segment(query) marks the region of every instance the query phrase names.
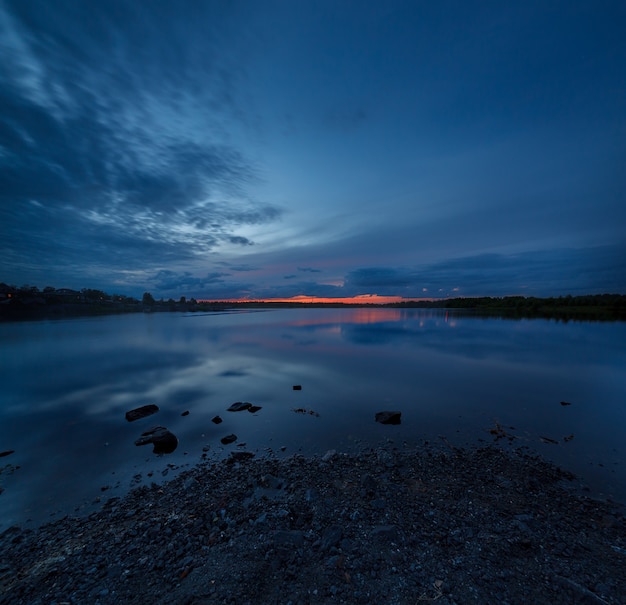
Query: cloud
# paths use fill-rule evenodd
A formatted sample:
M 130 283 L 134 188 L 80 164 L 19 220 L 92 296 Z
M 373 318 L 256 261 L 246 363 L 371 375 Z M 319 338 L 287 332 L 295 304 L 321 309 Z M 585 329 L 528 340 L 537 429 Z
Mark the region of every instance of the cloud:
M 258 267 L 251 265 L 231 265 L 228 263 L 224 263 L 224 265 L 229 267 L 228 268 L 232 271 L 237 272 L 252 272 L 257 271 L 260 269 Z
M 411 268 L 361 268 L 348 273 L 345 280 L 346 296 L 373 292 L 380 295 L 395 294 L 407 297 L 429 297 L 507 295 L 549 296 L 567 293 L 576 294 L 607 292 L 621 292 L 626 281 L 626 248 L 621 246 L 604 246 L 584 249 L 562 249 L 535 251 L 509 255 L 503 254 L 490 254 L 453 258 L 433 264 Z
M 224 283 L 224 277 L 229 277 L 228 273 L 213 272 L 201 277 L 195 277 L 189 272 L 178 273 L 170 270 L 162 270 L 155 274 L 150 280 L 158 292 L 178 292 L 185 291 L 191 294 L 209 286 L 219 285 Z
M 244 226 L 265 224 L 280 219 L 282 210 L 249 194 L 258 179 L 255 166 L 222 133 L 243 114 L 234 99 L 239 76 L 237 64 L 218 48 L 221 35 L 213 21 L 182 19 L 174 6 L 162 2 L 146 11 L 132 4 L 114 2 L 87 7 L 73 1 L 48 6 L 24 1 L 0 5 L 3 64 L 0 68 L 0 134 L 3 170 L 0 198 L 0 250 L 17 272 L 26 274 L 37 265 L 43 254 L 52 265 L 100 263 L 131 269 L 162 266 L 165 261 L 187 261 L 218 249 L 224 243 L 249 246 L 253 241 L 232 231 Z
M 247 246 L 255 245 L 252 241 L 245 237 L 239 236 L 229 236 L 228 239 L 229 242 L 235 244 L 244 246 L 249 245 Z

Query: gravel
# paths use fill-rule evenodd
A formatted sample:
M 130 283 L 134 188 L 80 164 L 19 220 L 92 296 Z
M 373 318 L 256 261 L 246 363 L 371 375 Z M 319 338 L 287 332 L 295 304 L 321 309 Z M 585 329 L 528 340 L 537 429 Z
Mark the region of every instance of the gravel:
M 138 603 L 178 605 L 269 603 L 289 604 L 338 603 L 515 603 L 626 603 L 626 526 L 621 505 L 595 499 L 581 492 L 570 474 L 521 449 L 511 453 L 494 447 L 471 449 L 442 448 L 426 444 L 416 449 L 385 447 L 353 454 L 330 452 L 321 457 L 257 458 L 204 462 L 163 485 L 141 486 L 122 498 L 111 498 L 99 511 L 83 518 L 67 517 L 34 530 L 12 527 L 0 535 L 0 603 L 37 605 Z

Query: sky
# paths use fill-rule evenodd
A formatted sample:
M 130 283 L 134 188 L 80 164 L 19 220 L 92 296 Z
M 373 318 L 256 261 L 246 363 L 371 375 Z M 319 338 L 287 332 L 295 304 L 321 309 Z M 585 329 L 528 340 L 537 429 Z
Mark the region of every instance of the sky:
M 133 296 L 190 297 L 205 299 L 380 296 L 425 297 L 626 293 L 626 3 L 621 0 L 527 0 L 353 1 L 331 0 L 162 1 L 0 0 L 0 283 L 96 289 Z

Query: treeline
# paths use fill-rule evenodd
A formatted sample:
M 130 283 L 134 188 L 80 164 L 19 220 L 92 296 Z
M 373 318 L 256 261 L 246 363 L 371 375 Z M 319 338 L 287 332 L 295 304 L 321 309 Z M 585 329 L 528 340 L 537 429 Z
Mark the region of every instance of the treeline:
M 47 286 L 42 291 L 33 286 L 18 287 L 0 283 L 0 319 L 31 319 L 136 312 L 162 312 L 217 311 L 227 308 L 361 307 L 441 308 L 457 314 L 517 318 L 551 318 L 565 321 L 572 320 L 592 320 L 605 321 L 626 320 L 626 295 L 616 294 L 605 294 L 540 298 L 519 296 L 495 297 L 465 297 L 380 304 L 313 302 L 271 302 L 247 301 L 223 303 L 199 302 L 195 299 L 182 296 L 178 299 L 156 299 L 148 292 L 144 293 L 141 300 L 121 294 L 109 294 L 101 290 L 88 288 L 77 290 Z
M 42 289 L 27 285 L 20 287 L 0 283 L 0 319 L 11 320 L 69 317 L 135 312 L 209 310 L 207 305 L 200 305 L 192 298 L 188 300 L 182 295 L 179 300 L 167 299 L 156 300 L 149 292 L 145 292 L 141 300 L 122 294 L 110 294 L 98 289 L 85 288 L 78 290 L 48 286 Z
M 566 320 L 573 319 L 606 320 L 626 320 L 626 295 L 616 294 L 597 294 L 591 295 L 549 297 L 545 298 L 517 296 L 499 297 L 478 297 L 474 298 L 462 297 L 450 299 L 427 301 L 418 301 L 387 305 L 415 308 L 441 308 L 464 311 L 468 314 L 491 316 L 518 317 L 540 317 Z

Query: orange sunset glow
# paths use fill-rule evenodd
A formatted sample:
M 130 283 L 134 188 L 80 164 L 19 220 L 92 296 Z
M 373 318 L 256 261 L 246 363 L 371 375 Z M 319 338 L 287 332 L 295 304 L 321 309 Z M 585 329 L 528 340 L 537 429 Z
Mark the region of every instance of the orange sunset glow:
M 205 299 L 197 301 L 203 303 L 279 303 L 314 304 L 368 304 L 377 305 L 408 302 L 433 300 L 429 298 L 405 298 L 398 296 L 383 296 L 372 294 L 339 298 L 310 296 L 300 295 L 287 298 L 273 298 L 255 299 L 251 298 L 229 299 Z

